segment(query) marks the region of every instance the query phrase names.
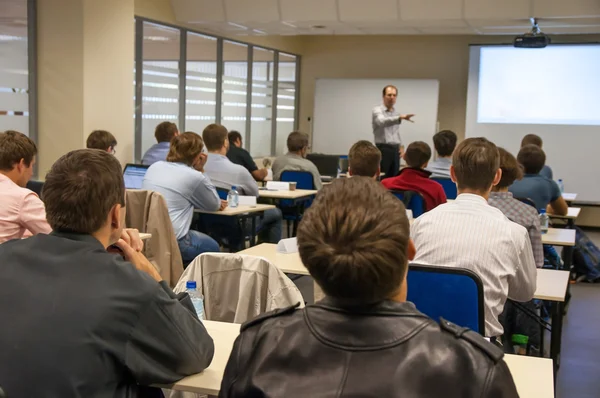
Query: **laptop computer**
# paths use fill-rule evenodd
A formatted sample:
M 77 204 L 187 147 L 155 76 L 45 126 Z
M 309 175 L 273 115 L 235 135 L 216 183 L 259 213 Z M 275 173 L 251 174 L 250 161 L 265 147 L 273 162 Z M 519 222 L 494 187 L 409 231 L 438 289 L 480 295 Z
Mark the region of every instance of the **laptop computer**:
M 123 174 L 125 186 L 126 189 L 141 189 L 143 180 L 149 166 L 148 165 L 132 164 L 126 164 Z

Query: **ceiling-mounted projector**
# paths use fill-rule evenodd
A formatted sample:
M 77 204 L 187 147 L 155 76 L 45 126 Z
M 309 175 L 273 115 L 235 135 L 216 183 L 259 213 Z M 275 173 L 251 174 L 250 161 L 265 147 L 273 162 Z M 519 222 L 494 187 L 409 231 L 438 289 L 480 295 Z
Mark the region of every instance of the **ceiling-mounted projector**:
M 519 48 L 544 48 L 551 43 L 550 37 L 541 32 L 537 22 L 537 18 L 531 18 L 532 27 L 531 31 L 522 35 L 515 37 L 513 43 L 514 47 Z

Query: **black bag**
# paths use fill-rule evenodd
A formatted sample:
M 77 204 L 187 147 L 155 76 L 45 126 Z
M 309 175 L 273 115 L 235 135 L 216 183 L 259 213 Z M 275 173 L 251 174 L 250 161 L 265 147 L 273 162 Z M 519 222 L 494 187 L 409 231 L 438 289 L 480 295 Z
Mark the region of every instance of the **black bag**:
M 578 279 L 583 278 L 589 282 L 600 282 L 600 250 L 579 227 L 575 227 L 576 233 L 575 247 L 573 253 L 573 258 L 574 270 Z

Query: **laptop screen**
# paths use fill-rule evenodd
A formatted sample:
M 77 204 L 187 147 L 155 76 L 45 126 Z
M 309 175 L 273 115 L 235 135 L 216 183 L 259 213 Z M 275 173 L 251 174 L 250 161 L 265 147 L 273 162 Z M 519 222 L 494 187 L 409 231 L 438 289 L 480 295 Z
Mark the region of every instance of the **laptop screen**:
M 127 164 L 125 168 L 123 176 L 126 189 L 141 189 L 143 180 L 149 166 L 131 164 Z

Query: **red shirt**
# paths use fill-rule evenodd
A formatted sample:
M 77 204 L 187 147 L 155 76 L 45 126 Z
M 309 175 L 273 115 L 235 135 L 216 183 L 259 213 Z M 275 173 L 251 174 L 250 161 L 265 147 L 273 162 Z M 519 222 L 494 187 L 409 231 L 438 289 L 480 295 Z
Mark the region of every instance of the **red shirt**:
M 443 187 L 437 182 L 429 178 L 431 172 L 418 168 L 414 168 L 406 167 L 401 170 L 398 176 L 382 180 L 383 186 L 390 190 L 408 190 L 420 193 L 424 197 L 426 211 L 431 210 L 441 204 L 446 203 L 446 196 Z

